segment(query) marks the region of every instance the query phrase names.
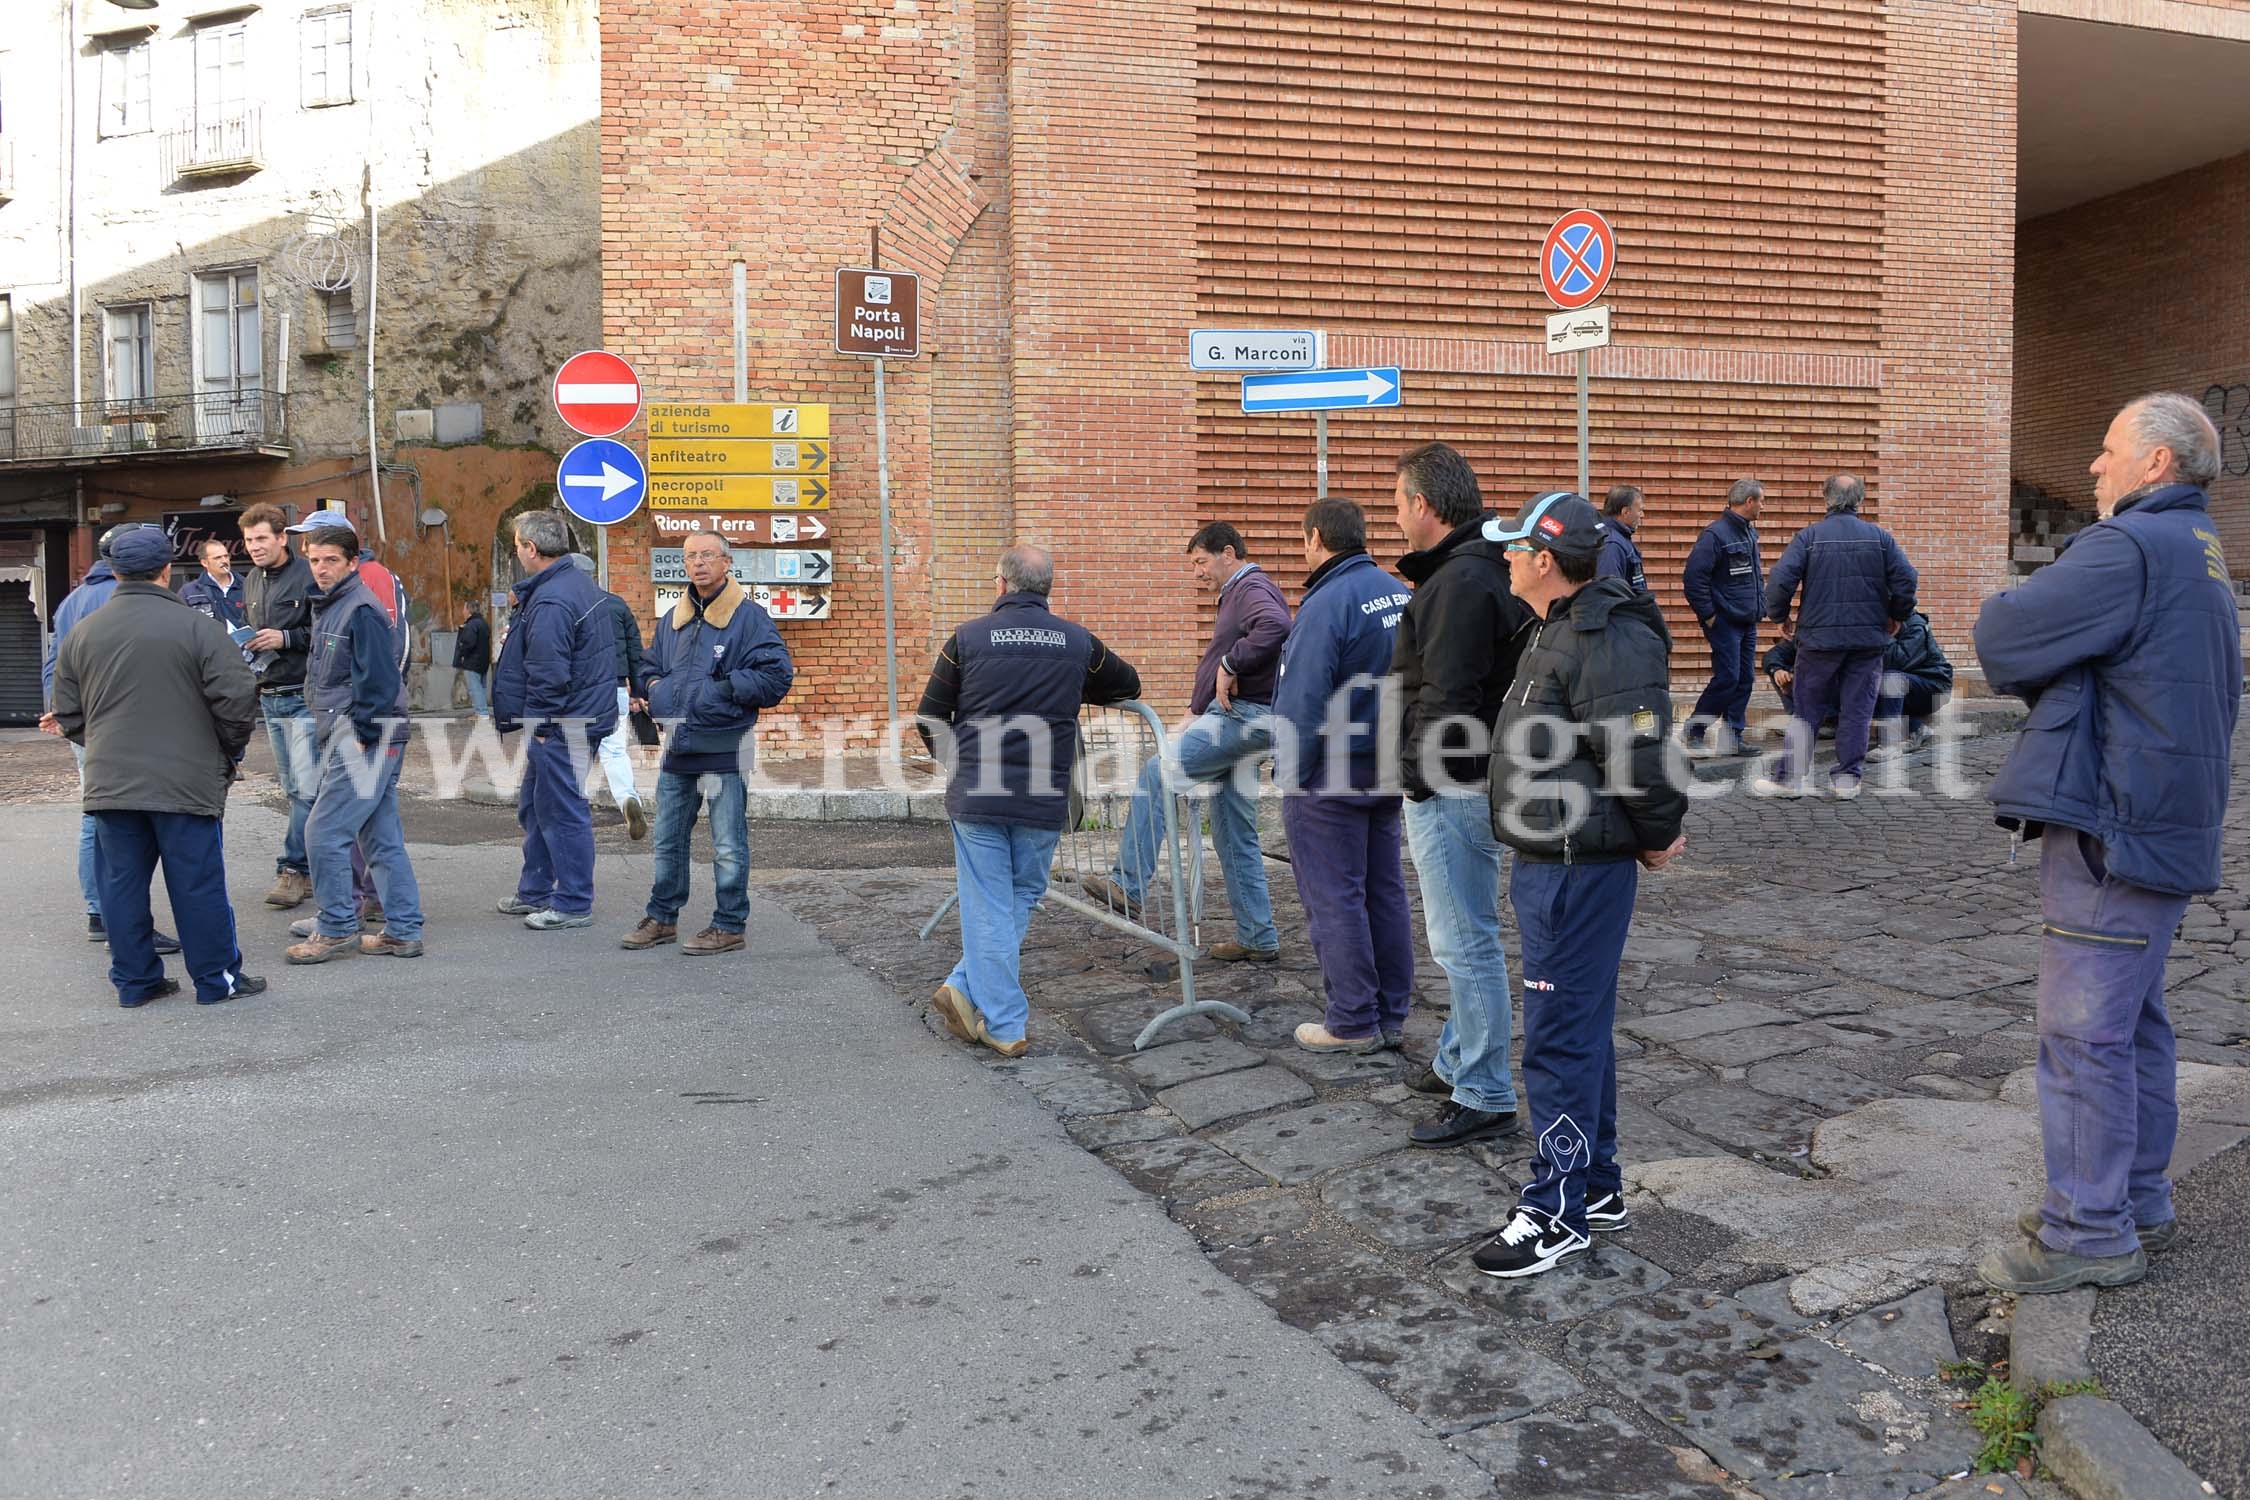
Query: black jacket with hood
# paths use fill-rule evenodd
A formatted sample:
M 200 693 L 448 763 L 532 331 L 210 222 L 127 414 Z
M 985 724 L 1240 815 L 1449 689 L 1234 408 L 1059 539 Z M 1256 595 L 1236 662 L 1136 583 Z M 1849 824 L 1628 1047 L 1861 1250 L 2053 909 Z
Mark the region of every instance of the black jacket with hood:
M 1427 774 L 1442 767 L 1444 780 L 1461 789 L 1482 789 L 1492 748 L 1490 733 L 1516 669 L 1533 613 L 1510 590 L 1504 549 L 1480 535 L 1488 512 L 1454 529 L 1432 548 L 1403 555 L 1397 569 L 1415 588 L 1397 632 L 1391 667 L 1401 694 L 1400 775 L 1408 798 L 1421 802 L 1436 794 Z M 1481 735 L 1469 736 L 1458 726 L 1447 732 L 1446 719 L 1473 718 L 1484 726 Z

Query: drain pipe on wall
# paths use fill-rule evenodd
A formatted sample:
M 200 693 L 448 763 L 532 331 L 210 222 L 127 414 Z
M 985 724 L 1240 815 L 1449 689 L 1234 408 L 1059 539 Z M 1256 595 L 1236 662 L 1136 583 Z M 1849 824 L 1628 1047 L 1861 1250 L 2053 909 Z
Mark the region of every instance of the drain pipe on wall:
M 78 71 L 76 52 L 76 8 L 74 0 L 62 0 L 62 52 L 64 72 L 64 105 L 63 138 L 66 146 L 67 236 L 66 252 L 70 327 L 69 331 L 72 397 L 72 429 L 83 425 L 81 407 L 83 400 L 83 361 L 82 290 L 78 267 L 79 190 Z
M 366 352 L 367 433 L 372 508 L 378 542 L 387 545 L 387 530 L 384 516 L 377 418 L 376 377 L 379 269 L 379 214 L 372 176 L 378 147 L 377 123 L 378 97 L 373 40 L 374 6 L 366 12 L 367 38 L 361 54 L 367 58 L 367 121 L 368 129 L 366 163 L 363 175 L 363 199 L 367 225 L 369 258 L 367 296 L 368 322 Z

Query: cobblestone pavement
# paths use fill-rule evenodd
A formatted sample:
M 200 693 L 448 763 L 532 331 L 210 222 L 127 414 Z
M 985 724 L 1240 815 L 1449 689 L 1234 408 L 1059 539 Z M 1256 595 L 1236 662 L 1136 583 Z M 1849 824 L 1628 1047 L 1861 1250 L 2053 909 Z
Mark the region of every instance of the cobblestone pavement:
M 1221 1267 L 1472 1456 L 1510 1498 L 1858 1500 L 2058 1494 L 2041 1481 L 1962 1479 L 1978 1444 L 1936 1372 L 1940 1360 L 2001 1355 L 2006 1306 L 1976 1289 L 1971 1267 L 2042 1187 L 2035 1108 L 2036 847 L 2016 861 L 1979 794 L 2008 744 L 1997 737 L 1963 747 L 1959 801 L 1927 794 L 1930 766 L 1909 769 L 1926 794 L 1786 803 L 1724 794 L 1691 812 L 1688 857 L 1643 885 L 1619 1006 L 1621 1153 L 1627 1165 L 1633 1227 L 1552 1273 L 1514 1284 L 1482 1277 L 1467 1255 L 1502 1219 L 1529 1157 L 1522 1137 L 1451 1152 L 1406 1150 L 1406 1131 L 1437 1108 L 1402 1085 L 1435 1043 L 1445 982 L 1423 951 L 1406 1056 L 1317 1057 L 1289 1044 L 1295 1024 L 1319 1017 L 1319 986 L 1290 879 L 1270 865 L 1285 958 L 1266 968 L 1197 965 L 1198 993 L 1246 1008 L 1248 1027 L 1196 1019 L 1135 1054 L 1136 1031 L 1177 995 L 1162 953 L 1059 907 L 1034 920 L 1024 958 L 1035 1011 L 1029 1057 L 993 1066 L 1036 1094 L 1080 1143 L 1167 1207 Z M 2168 975 L 2183 1059 L 2183 1168 L 2250 1136 L 2250 1025 L 2250 798 L 2230 816 L 2227 888 L 2192 905 Z M 950 920 L 926 943 L 915 931 L 951 890 L 947 870 L 800 872 L 769 878 L 767 889 L 911 1005 L 924 1001 L 956 956 Z M 1213 873 L 1211 898 L 1224 936 L 1224 898 Z

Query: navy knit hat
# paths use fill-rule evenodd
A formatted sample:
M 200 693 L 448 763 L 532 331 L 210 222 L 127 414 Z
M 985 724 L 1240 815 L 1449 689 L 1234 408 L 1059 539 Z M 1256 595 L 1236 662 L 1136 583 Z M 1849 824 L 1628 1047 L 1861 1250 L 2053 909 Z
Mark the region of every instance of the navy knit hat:
M 110 560 L 114 571 L 120 575 L 151 577 L 173 559 L 174 549 L 171 537 L 161 529 L 151 525 L 127 530 L 113 538 L 110 547 Z

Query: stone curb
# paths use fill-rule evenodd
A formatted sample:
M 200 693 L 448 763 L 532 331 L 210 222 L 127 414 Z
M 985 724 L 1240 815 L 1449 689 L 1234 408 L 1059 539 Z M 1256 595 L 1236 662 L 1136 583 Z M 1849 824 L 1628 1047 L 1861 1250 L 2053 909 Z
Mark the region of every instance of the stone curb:
M 2215 1493 L 2114 1400 L 2078 1394 L 2058 1400 L 2043 1408 L 2037 1422 L 2041 1462 L 2080 1500 L 2206 1500 Z
M 2021 1297 L 2012 1316 L 2010 1332 L 2010 1383 L 2019 1391 L 2032 1395 L 2050 1384 L 2068 1384 L 2092 1378 L 2091 1343 L 2096 1294 L 2094 1288 L 2081 1288 L 2067 1293 Z

